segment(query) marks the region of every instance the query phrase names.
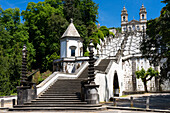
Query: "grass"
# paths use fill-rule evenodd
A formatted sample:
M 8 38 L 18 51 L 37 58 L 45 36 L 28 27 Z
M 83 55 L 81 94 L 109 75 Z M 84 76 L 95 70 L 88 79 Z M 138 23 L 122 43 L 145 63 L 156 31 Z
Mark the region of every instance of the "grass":
M 123 96 L 119 96 L 122 97 L 127 97 L 129 95 L 121 95 Z
M 14 93 L 9 96 L 16 96 L 17 94 L 18 93 Z

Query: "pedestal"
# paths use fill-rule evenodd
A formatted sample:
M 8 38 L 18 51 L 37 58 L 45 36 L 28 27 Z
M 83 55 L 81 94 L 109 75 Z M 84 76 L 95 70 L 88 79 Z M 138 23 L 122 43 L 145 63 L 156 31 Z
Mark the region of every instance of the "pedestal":
M 22 105 L 26 102 L 31 102 L 31 100 L 33 100 L 37 98 L 37 92 L 36 85 L 34 85 L 30 88 L 29 86 L 21 86 L 17 87 L 17 105 Z
M 99 104 L 99 96 L 97 88 L 100 86 L 98 85 L 85 85 L 85 101 L 89 104 Z

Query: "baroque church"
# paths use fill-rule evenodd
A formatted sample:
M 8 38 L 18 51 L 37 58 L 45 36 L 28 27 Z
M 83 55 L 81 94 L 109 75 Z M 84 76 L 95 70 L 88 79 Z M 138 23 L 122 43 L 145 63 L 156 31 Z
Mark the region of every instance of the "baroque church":
M 41 83 L 34 87 L 35 90 L 31 89 L 26 89 L 31 87 L 26 86 L 25 89 L 21 86 L 18 92 L 18 99 L 17 101 L 18 105 L 14 109 L 25 107 L 22 109 L 29 109 L 39 106 L 42 106 L 36 109 L 48 109 L 50 110 L 53 106 L 53 109 L 63 110 L 67 109 L 74 110 L 81 108 L 91 110 L 97 109 L 102 106 L 99 102 L 105 102 L 109 101 L 112 97 L 135 93 L 144 92 L 144 87 L 143 83 L 141 79 L 137 79 L 135 72 L 143 68 L 146 70 L 151 67 L 156 70 L 160 71 L 160 66 L 155 67 L 149 63 L 149 60 L 143 57 L 140 50 L 140 45 L 146 33 L 147 11 L 143 4 L 139 12 L 139 21 L 134 19 L 128 22 L 128 12 L 124 6 L 121 15 L 121 34 L 114 29 L 109 30 L 114 33 L 115 37 L 111 36 L 105 37 L 103 41 L 100 39 L 100 45 L 98 44 L 96 50 L 91 42 L 88 50 L 90 51 L 90 57 L 83 57 L 83 40 L 76 28 L 72 19 L 70 24 L 60 39 L 60 59 L 54 60 L 53 63 L 53 73 Z M 170 91 L 170 83 L 167 79 L 163 84 L 159 84 L 159 78 L 154 77 L 149 81 L 147 83 L 147 87 L 149 92 L 165 91 Z M 49 106 L 45 108 L 41 108 L 45 104 Z M 88 106 L 90 108 L 85 108 Z
M 116 30 L 112 29 L 111 31 L 115 34 L 115 37 L 107 37 L 104 41 L 100 40 L 101 44 L 97 45 L 97 49 L 94 50 L 94 55 L 96 60 L 95 65 L 95 83 L 99 86 L 98 90 L 99 96 L 100 101 L 108 101 L 111 97 L 116 96 L 122 96 L 123 94 L 127 94 L 131 92 L 137 92 L 144 91 L 144 86 L 140 78 L 138 80 L 134 72 L 143 68 L 146 70 L 151 67 L 155 69 L 160 71 L 160 67 L 154 67 L 150 64 L 148 60 L 143 57 L 140 51 L 140 44 L 146 31 L 147 13 L 146 8 L 142 5 L 139 12 L 139 21 L 134 19 L 128 22 L 128 13 L 124 5 L 122 12 L 121 13 L 121 33 L 116 33 Z M 82 52 L 82 46 L 83 48 L 82 40 L 78 32 L 74 26 L 73 22 L 72 20 L 67 29 L 61 38 L 61 59 L 54 61 L 54 70 L 65 73 L 70 74 L 80 73 L 80 77 L 82 73 L 84 74 L 86 70 L 88 57 L 83 57 Z M 160 84 L 157 78 L 153 78 L 149 81 L 147 83 L 148 90 L 151 92 L 155 92 L 160 90 L 158 88 Z M 170 90 L 170 84 L 168 81 L 164 83 L 166 84 L 161 84 L 162 91 Z

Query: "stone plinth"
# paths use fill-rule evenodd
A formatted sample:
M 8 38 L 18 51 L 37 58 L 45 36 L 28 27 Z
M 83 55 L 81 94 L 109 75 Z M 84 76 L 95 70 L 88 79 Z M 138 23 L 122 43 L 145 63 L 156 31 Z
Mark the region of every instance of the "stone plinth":
M 100 86 L 98 85 L 92 85 L 88 84 L 90 85 L 85 85 L 85 101 L 89 104 L 98 104 L 99 102 L 99 96 L 97 88 Z
M 37 96 L 37 92 L 36 85 L 33 85 L 30 89 L 30 86 L 21 86 L 17 87 L 17 105 L 22 105 L 26 102 L 31 102 L 31 100 L 35 99 Z

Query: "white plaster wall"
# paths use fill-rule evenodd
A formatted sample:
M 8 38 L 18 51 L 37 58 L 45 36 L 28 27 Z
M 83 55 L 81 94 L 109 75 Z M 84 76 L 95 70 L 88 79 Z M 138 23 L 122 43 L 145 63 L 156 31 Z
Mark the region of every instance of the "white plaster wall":
M 119 84 L 119 92 L 120 90 L 119 95 L 121 96 L 122 95 L 123 87 L 124 87 L 123 83 L 124 77 L 123 79 L 123 74 L 124 74 L 122 70 L 122 63 L 121 62 L 118 64 L 114 62 L 113 63 L 107 75 L 106 74 L 107 80 L 108 85 L 107 83 L 109 91 L 109 96 L 108 95 L 107 102 L 110 98 L 111 97 L 113 97 L 113 85 L 114 77 L 115 73 L 117 73 Z
M 123 83 L 125 87 L 124 86 L 123 91 L 132 91 L 133 90 L 132 87 L 133 87 L 132 84 L 132 61 L 131 60 L 128 60 L 124 61 L 124 62 L 122 66 L 123 68 L 122 72 L 123 70 L 124 74 L 123 77 L 124 75 L 124 83 Z
M 123 87 L 124 87 L 123 82 L 123 71 L 121 69 L 121 64 L 122 63 L 118 64 L 114 62 L 113 62 L 108 73 L 106 74 L 97 73 L 96 76 L 95 83 L 98 85 L 100 85 L 98 89 L 99 96 L 100 98 L 100 102 L 107 101 L 105 102 L 109 101 L 110 98 L 114 96 L 113 89 L 113 84 L 115 72 L 117 73 L 119 84 L 120 91 L 119 95 L 121 96 L 122 95 Z
M 105 74 L 97 73 L 95 77 L 95 81 L 96 85 L 99 85 L 98 91 L 99 97 L 99 101 L 102 102 L 106 101 L 107 90 L 106 83 L 106 78 Z
M 124 91 L 133 91 L 132 86 L 133 88 L 132 81 L 132 60 L 130 59 L 126 60 L 125 60 L 122 66 L 123 68 L 124 74 L 125 72 L 124 77 Z M 153 68 L 155 68 L 150 65 L 148 60 L 143 58 L 137 58 L 135 59 L 136 65 L 136 70 L 141 70 L 143 68 L 146 70 L 151 67 Z M 155 84 L 155 78 L 152 78 L 151 80 L 147 82 L 148 91 L 156 91 Z M 141 79 L 136 79 L 137 91 L 144 91 L 144 87 L 143 83 Z
M 164 81 L 163 85 L 162 83 L 161 85 L 162 91 L 170 91 L 170 81 L 169 80 L 165 80 L 167 81 Z
M 83 45 L 81 41 L 78 42 L 78 40 L 68 40 L 67 45 L 68 43 L 67 50 L 68 50 L 67 53 L 67 57 L 71 57 L 71 49 L 70 48 L 71 46 L 75 46 L 76 48 L 75 52 L 75 56 L 80 56 L 80 48 L 84 46 Z

